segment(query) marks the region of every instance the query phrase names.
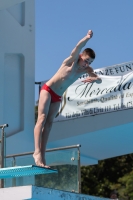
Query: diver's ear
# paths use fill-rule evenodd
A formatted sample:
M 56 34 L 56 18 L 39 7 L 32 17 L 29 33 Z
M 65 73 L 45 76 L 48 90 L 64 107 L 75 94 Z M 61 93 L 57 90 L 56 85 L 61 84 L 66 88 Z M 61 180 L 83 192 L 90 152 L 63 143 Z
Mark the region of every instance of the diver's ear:
M 79 54 L 79 58 L 81 58 L 83 54 L 81 54 L 83 53 Z

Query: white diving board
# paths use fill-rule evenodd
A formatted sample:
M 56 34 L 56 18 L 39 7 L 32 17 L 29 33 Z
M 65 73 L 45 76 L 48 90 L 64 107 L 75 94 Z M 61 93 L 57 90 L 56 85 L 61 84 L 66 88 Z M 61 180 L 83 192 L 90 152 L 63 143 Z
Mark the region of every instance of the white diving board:
M 29 165 L 27 166 L 21 166 L 13 167 L 1 168 L 0 171 L 0 179 L 12 178 L 16 177 L 14 178 L 25 176 L 29 176 L 41 174 L 56 173 L 57 173 L 59 172 L 55 169 L 48 168 L 36 166 L 34 165 Z

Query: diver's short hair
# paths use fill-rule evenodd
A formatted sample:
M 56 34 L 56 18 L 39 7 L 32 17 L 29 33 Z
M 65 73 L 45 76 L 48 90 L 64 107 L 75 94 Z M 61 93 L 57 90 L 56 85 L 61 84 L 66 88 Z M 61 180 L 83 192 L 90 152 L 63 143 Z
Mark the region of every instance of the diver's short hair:
M 94 50 L 93 50 L 90 48 L 85 48 L 87 49 L 83 49 L 85 50 L 81 53 L 89 55 L 92 59 L 95 59 L 96 56 Z

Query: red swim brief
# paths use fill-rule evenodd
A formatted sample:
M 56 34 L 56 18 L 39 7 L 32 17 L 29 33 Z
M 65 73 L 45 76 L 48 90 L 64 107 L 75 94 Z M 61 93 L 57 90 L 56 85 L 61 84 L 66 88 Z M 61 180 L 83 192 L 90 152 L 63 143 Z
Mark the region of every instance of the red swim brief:
M 45 84 L 44 84 L 41 89 L 41 90 L 45 90 L 49 92 L 51 96 L 51 103 L 58 102 L 62 101 L 61 100 L 61 96 L 57 95 L 50 87 Z

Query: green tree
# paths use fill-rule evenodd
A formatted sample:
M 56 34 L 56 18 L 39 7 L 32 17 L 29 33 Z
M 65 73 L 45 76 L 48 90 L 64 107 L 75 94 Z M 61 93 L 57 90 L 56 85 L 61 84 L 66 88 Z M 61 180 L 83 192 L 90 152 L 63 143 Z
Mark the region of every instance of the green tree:
M 38 117 L 38 105 L 37 104 L 35 105 L 35 124 L 37 120 L 37 117 Z M 37 102 L 36 102 L 37 103 Z
M 98 196 L 103 197 L 109 197 L 112 190 L 115 189 L 117 190 L 121 198 L 125 199 L 124 198 L 124 194 L 129 196 L 131 200 L 132 199 L 133 199 L 132 195 L 133 189 L 131 189 L 132 187 L 133 179 L 132 175 L 133 163 L 133 154 L 123 156 L 119 157 L 112 158 L 101 161 L 100 160 L 98 165 L 90 166 L 85 166 L 81 167 L 82 188 L 82 193 Z
M 133 169 L 132 171 L 127 174 L 126 174 L 121 178 L 118 179 L 118 181 L 120 184 L 118 187 L 118 191 L 120 194 L 122 199 L 126 199 L 124 200 L 128 199 L 132 200 L 133 198 Z

